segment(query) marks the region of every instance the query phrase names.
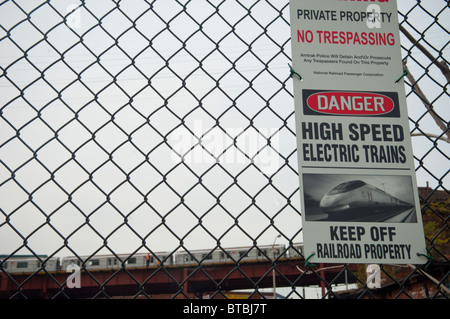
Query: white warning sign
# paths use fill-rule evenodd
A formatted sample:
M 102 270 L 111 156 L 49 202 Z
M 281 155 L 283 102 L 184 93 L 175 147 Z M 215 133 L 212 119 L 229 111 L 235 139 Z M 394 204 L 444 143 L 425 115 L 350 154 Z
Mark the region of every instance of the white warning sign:
M 396 1 L 392 0 L 314 0 L 290 0 L 292 56 L 292 65 L 300 182 L 305 253 L 311 262 L 336 262 L 377 264 L 386 263 L 404 263 L 421 264 L 427 261 L 421 254 L 426 254 L 425 243 L 416 182 L 404 85 Z

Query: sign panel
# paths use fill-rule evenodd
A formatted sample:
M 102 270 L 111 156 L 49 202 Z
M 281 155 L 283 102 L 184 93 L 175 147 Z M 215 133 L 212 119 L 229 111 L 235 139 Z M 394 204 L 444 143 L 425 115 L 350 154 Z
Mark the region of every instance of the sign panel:
M 396 0 L 290 0 L 292 55 L 292 67 L 299 76 L 293 75 L 300 184 L 302 208 L 305 257 L 311 256 L 310 262 L 380 263 L 406 263 L 419 264 L 427 262 L 425 257 L 416 254 L 426 254 L 425 243 L 413 159 L 404 86 Z

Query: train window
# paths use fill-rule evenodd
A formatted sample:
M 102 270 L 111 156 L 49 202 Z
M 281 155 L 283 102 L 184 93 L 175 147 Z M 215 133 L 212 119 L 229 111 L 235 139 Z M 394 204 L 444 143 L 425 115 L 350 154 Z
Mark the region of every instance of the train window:
M 202 259 L 207 260 L 209 260 L 213 259 L 212 254 L 202 254 Z
M 108 265 L 117 265 L 118 261 L 116 258 L 109 258 L 108 261 Z
M 19 261 L 18 263 L 17 261 L 17 268 L 27 268 L 28 266 L 28 262 L 23 261 Z
M 136 264 L 136 259 L 134 256 L 132 259 L 131 257 L 128 261 L 128 264 Z
M 67 261 L 68 265 L 75 264 L 81 267 L 81 263 L 80 260 L 69 260 Z
M 239 251 L 239 257 L 248 257 L 248 252 L 246 251 Z
M 92 259 L 94 260 L 90 260 L 88 264 L 90 266 L 98 266 L 100 265 L 100 261 L 97 259 Z

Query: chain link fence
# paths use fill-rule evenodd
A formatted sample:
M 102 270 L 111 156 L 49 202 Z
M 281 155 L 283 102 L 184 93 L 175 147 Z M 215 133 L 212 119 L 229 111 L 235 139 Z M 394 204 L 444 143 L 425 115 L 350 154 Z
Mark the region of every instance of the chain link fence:
M 214 250 L 231 258 L 230 247 L 247 247 L 244 255 L 235 258 L 233 270 L 248 276 L 240 267 L 243 257 L 254 249 L 270 265 L 260 281 L 271 280 L 272 272 L 283 278 L 284 287 L 277 291 L 288 298 L 315 298 L 318 294 L 306 295 L 300 283 L 304 274 L 299 270 L 297 278 L 286 277 L 278 262 L 292 251 L 303 258 L 297 244 L 302 242 L 292 81 L 288 66 L 291 61 L 289 7 L 287 0 L 251 0 L 81 1 L 29 1 L 12 0 L 0 2 L 0 267 L 1 287 L 10 287 L 5 298 L 30 298 L 25 287 L 36 276 L 45 276 L 60 288 L 48 298 L 70 297 L 65 279 L 50 269 L 50 260 L 72 258 L 95 281 L 99 273 L 88 269 L 97 256 L 109 256 L 130 263 L 133 256 L 150 254 L 160 271 L 170 275 L 160 263 L 175 262 L 175 257 L 183 253 L 194 263 L 193 272 L 208 274 L 205 265 Z M 426 266 L 381 266 L 382 288 L 373 290 L 367 283 L 365 265 L 356 270 L 347 264 L 334 276 L 325 276 L 323 270 L 309 270 L 322 288 L 321 298 L 415 298 L 417 283 L 428 298 L 449 298 L 449 173 L 450 135 L 448 119 L 449 84 L 448 49 L 450 12 L 448 2 L 439 0 L 428 1 L 398 0 L 404 64 L 409 71 L 406 86 L 414 154 L 430 261 Z M 86 297 L 113 297 L 104 290 L 122 270 L 134 278 L 123 261 L 118 270 Z M 16 258 L 22 258 L 16 264 L 33 259 L 40 262 L 24 276 L 15 276 L 9 268 Z M 187 279 L 175 281 L 178 291 L 167 294 L 167 298 L 194 297 L 183 290 Z M 137 278 L 131 297 L 152 297 Z M 257 282 L 249 280 L 251 296 L 266 297 Z M 224 290 L 225 277 L 208 296 L 226 297 Z M 344 291 L 336 284 L 344 272 L 352 286 Z M 279 257 L 272 257 L 274 245 L 280 245 Z M 201 258 L 193 253 L 203 251 Z

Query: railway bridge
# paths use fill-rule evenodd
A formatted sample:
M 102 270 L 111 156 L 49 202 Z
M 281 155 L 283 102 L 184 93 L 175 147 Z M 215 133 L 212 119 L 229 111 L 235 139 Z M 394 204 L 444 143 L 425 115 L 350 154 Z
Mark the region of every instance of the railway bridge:
M 0 272 L 0 298 L 71 298 L 75 299 L 94 298 L 119 298 L 146 297 L 162 299 L 167 298 L 181 299 L 186 298 L 201 298 L 207 294 L 211 298 L 224 298 L 223 292 L 241 289 L 257 289 L 273 287 L 274 283 L 278 287 L 304 287 L 314 285 L 322 286 L 323 291 L 328 284 L 350 283 L 354 281 L 354 276 L 346 276 L 345 271 L 356 271 L 356 265 L 328 264 L 319 264 L 313 268 L 305 269 L 304 259 L 296 258 L 279 259 L 274 267 L 271 261 L 263 262 L 221 263 L 198 266 L 177 265 L 160 267 L 122 268 L 117 270 L 99 271 L 92 271 L 80 270 L 78 279 L 73 281 L 68 277 L 72 274 L 65 271 L 47 272 L 43 271 L 31 274 L 17 274 L 11 275 L 4 272 Z

